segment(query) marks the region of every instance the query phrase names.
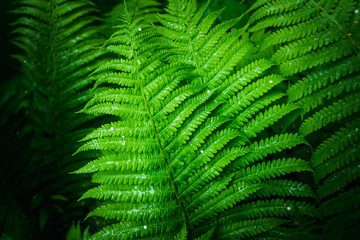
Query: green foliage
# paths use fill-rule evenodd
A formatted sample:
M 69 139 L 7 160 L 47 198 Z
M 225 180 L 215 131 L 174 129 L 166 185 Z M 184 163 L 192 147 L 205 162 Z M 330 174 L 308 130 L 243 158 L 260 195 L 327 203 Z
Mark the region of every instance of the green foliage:
M 315 172 L 315 177 L 317 182 L 316 193 L 319 199 L 319 218 L 324 221 L 323 234 L 326 239 L 342 239 L 357 235 L 360 211 L 357 201 L 359 177 L 358 131 L 360 126 L 359 117 L 359 98 L 358 91 L 360 73 L 359 60 L 360 40 L 359 29 L 359 1 L 342 1 L 291 1 L 279 6 L 278 2 L 272 1 L 257 9 L 250 20 L 253 24 L 250 31 L 259 31 L 263 29 L 269 29 L 261 49 L 272 48 L 273 52 L 272 59 L 278 64 L 281 73 L 293 80 L 287 92 L 290 102 L 297 104 L 301 108 L 288 121 L 292 121 L 301 114 L 301 121 L 298 120 L 299 133 L 305 136 L 314 149 L 310 162 Z M 269 27 L 278 27 L 273 30 Z
M 226 238 L 229 234 L 238 237 L 252 236 L 288 222 L 292 211 L 277 218 L 277 214 L 270 213 L 266 220 L 259 216 L 254 220 L 231 219 L 227 221 L 217 221 L 217 215 L 255 197 L 256 193 L 277 183 L 268 179 L 276 179 L 294 172 L 312 170 L 307 162 L 299 159 L 279 159 L 265 164 L 251 164 L 305 142 L 295 134 L 276 134 L 258 142 L 249 140 L 255 137 L 297 107 L 291 104 L 273 104 L 284 96 L 276 88 L 285 78 L 267 71 L 274 64 L 264 59 L 252 62 L 244 57 L 254 49 L 244 29 L 231 29 L 240 18 L 213 25 L 220 11 L 203 16 L 208 4 L 197 9 L 196 1 L 170 1 L 165 14 L 158 15 L 160 25 L 149 26 L 139 18 L 133 18 L 134 13 L 125 8 L 121 25 L 117 26 L 117 30 L 103 46 L 104 51 L 118 55 L 94 71 L 99 76 L 95 87 L 108 86 L 89 101 L 82 111 L 89 114 L 105 114 L 118 116 L 120 120 L 100 127 L 85 138 L 86 143 L 78 149 L 78 153 L 91 150 L 99 151 L 101 157 L 89 163 L 76 173 L 95 172 L 92 181 L 101 184 L 82 195 L 82 199 L 91 198 L 105 200 L 104 205 L 91 212 L 89 216 L 100 216 L 110 220 L 110 225 L 93 235 L 93 239 L 127 239 L 147 237 L 170 238 L 187 233 L 190 238 L 211 235 Z M 296 194 L 289 191 L 288 195 L 296 198 Z M 246 63 L 240 69 L 239 62 Z M 244 167 L 243 171 L 239 171 L 240 164 Z M 257 154 L 249 149 L 258 149 Z M 252 176 L 261 170 L 261 175 Z M 210 228 L 200 227 L 205 223 Z M 241 234 L 247 228 L 248 234 Z M 216 228 L 209 232 L 216 223 Z
M 89 227 L 86 228 L 83 233 L 82 233 L 81 229 L 80 224 L 78 221 L 76 225 L 73 223 L 70 228 L 66 235 L 66 240 L 87 240 L 90 238 Z
M 127 1 L 127 7 L 135 12 L 133 17 L 141 17 L 145 23 L 156 23 L 157 21 L 156 14 L 162 10 L 159 1 L 155 0 L 134 0 L 132 1 Z M 113 2 L 119 2 L 114 6 L 113 6 L 111 10 L 104 15 L 104 21 L 102 25 L 103 30 L 109 38 L 114 31 L 113 27 L 117 25 L 120 18 L 124 10 L 124 1 L 117 0 Z
M 226 1 L 169 0 L 166 6 L 162 1 L 115 1 L 105 14 L 99 12 L 91 1 L 37 0 L 22 0 L 14 12 L 20 17 L 14 24 L 14 43 L 22 51 L 15 56 L 22 65 L 21 75 L 1 84 L 1 150 L 7 152 L 6 160 L 1 162 L 1 195 L 0 222 L 5 238 L 17 239 L 46 238 L 52 236 L 54 226 L 68 239 L 350 239 L 359 234 L 359 132 L 360 124 L 359 111 L 360 41 L 359 16 L 360 2 L 352 0 Z M 30 235 L 15 234 L 14 221 Z
M 69 227 L 72 220 L 84 215 L 80 212 L 89 208 L 81 204 L 75 202 L 88 187 L 92 184 L 86 176 L 70 176 L 67 174 L 85 164 L 88 158 L 80 156 L 73 158 L 72 154 L 79 146 L 77 140 L 89 132 L 88 125 L 94 118 L 85 116 L 81 117 L 75 114 L 94 94 L 89 91 L 94 78 L 88 76 L 101 62 L 100 57 L 104 54 L 94 49 L 103 42 L 94 29 L 99 19 L 94 14 L 97 10 L 90 1 L 38 1 L 24 0 L 18 2 L 18 8 L 14 11 L 19 17 L 14 23 L 14 44 L 18 46 L 21 52 L 15 56 L 21 64 L 22 76 L 4 85 L 5 95 L 1 97 L 2 113 L 2 118 L 7 124 L 1 124 L 1 151 L 6 156 L 1 162 L 1 173 L 2 189 L 12 189 L 9 193 L 2 195 L 1 211 L 5 217 L 1 222 L 3 227 L 2 232 L 11 234 L 15 239 L 47 238 L 51 235 L 55 237 L 62 235 Z M 23 223 L 28 223 L 30 229 L 26 231 L 22 230 L 14 230 L 11 225 L 12 217 L 17 214 L 11 211 L 19 212 Z M 65 217 L 61 217 L 66 212 L 71 212 Z

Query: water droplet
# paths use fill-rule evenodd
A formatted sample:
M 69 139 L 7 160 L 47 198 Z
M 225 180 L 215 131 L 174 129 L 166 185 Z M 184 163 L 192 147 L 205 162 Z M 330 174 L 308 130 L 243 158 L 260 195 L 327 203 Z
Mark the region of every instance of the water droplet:
M 201 149 L 201 153 L 204 153 L 203 149 L 202 151 Z
M 353 13 L 358 14 L 359 12 L 359 10 L 357 9 L 353 11 L 355 12 Z
M 125 138 L 124 134 L 122 137 L 123 138 Z
M 210 93 L 210 90 L 207 90 L 207 93 Z
M 110 131 L 113 131 L 115 129 L 112 127 L 111 126 Z
M 272 79 L 271 81 L 270 79 L 269 83 L 273 83 Z
M 142 31 L 142 30 L 139 26 L 138 31 Z
M 147 229 L 147 227 L 148 226 L 144 225 L 144 229 Z

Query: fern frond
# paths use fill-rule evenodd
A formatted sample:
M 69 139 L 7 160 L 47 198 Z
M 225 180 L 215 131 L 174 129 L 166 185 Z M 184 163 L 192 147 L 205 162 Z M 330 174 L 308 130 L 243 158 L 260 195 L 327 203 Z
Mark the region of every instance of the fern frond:
M 359 89 L 359 76 L 355 76 L 351 77 L 348 77 L 347 79 L 334 84 L 329 85 L 325 88 L 318 91 L 306 97 L 304 97 L 298 101 L 297 100 L 297 105 L 302 106 L 302 111 L 301 113 L 302 115 L 307 112 L 318 107 L 321 104 L 327 99 L 335 98 L 344 93 L 351 92 L 349 93 L 354 92 Z
M 267 186 L 266 186 L 255 194 L 263 197 L 278 196 L 285 197 L 290 196 L 303 197 L 307 197 L 316 198 L 316 196 L 313 190 L 307 185 L 300 182 L 293 181 L 289 180 L 272 180 L 267 182 Z
M 103 46 L 103 50 L 113 56 L 113 60 L 108 61 L 98 68 L 92 75 L 97 81 L 94 88 L 97 92 L 81 111 L 89 114 L 115 115 L 115 120 L 98 128 L 82 140 L 86 142 L 78 149 L 77 153 L 92 151 L 100 156 L 82 168 L 76 173 L 93 173 L 92 180 L 100 185 L 87 191 L 81 199 L 95 198 L 106 204 L 94 210 L 89 216 L 99 216 L 110 220 L 104 228 L 93 235 L 93 239 L 125 239 L 140 238 L 173 239 L 226 237 L 224 225 L 218 226 L 217 216 L 224 211 L 248 202 L 261 195 L 257 193 L 276 185 L 274 194 L 292 196 L 294 204 L 308 206 L 296 197 L 312 197 L 310 188 L 297 182 L 279 180 L 283 175 L 310 169 L 306 161 L 294 158 L 270 161 L 266 164 L 256 164 L 251 168 L 250 163 L 270 159 L 273 155 L 306 142 L 296 134 L 287 133 L 276 135 L 264 130 L 298 107 L 294 104 L 283 104 L 281 89 L 284 77 L 274 73 L 273 62 L 265 59 L 259 59 L 252 63 L 245 57 L 255 49 L 245 32 L 246 28 L 233 29 L 241 17 L 213 25 L 222 10 L 204 16 L 208 3 L 197 9 L 196 0 L 170 0 L 165 14 L 158 14 L 159 25 L 149 26 L 125 8 L 121 24 L 117 26 L 117 30 Z M 232 222 L 228 233 L 235 237 L 254 236 L 289 221 L 275 217 L 267 219 L 257 219 Z M 261 182 L 257 183 L 251 180 L 256 169 L 262 169 Z M 264 133 L 268 138 L 251 143 L 249 139 Z M 243 164 L 248 171 L 238 171 Z M 242 234 L 243 229 L 250 229 L 248 234 Z
M 353 237 L 358 231 L 359 214 L 358 213 L 359 209 L 357 208 L 356 208 L 351 210 L 346 211 L 341 214 L 337 215 L 328 221 L 327 225 L 325 227 L 325 231 L 330 234 L 329 235 L 338 233 L 336 234 L 340 235 L 335 237 L 341 238 L 343 233 L 345 236 L 349 233 L 349 237 Z
M 337 171 L 329 175 L 321 184 L 318 189 L 317 194 L 318 194 L 320 198 L 324 198 L 342 189 L 347 185 L 360 177 L 360 171 L 358 165 L 359 164 L 355 162 L 337 170 Z
M 324 221 L 320 228 L 324 237 L 338 239 L 356 234 L 359 213 L 358 208 L 351 200 L 345 201 L 345 197 L 358 191 L 356 185 L 359 179 L 358 168 L 359 160 L 358 151 L 358 136 L 357 132 L 359 127 L 358 116 L 359 56 L 360 47 L 358 33 L 358 14 L 359 2 L 351 0 L 331 1 L 263 1 L 259 0 L 249 9 L 253 12 L 250 21 L 250 31 L 254 33 L 253 40 L 259 35 L 266 37 L 263 42 L 259 41 L 259 50 L 269 54 L 279 68 L 279 72 L 290 79 L 290 87 L 287 92 L 290 103 L 296 104 L 299 108 L 286 121 L 286 125 L 296 128 L 300 125 L 299 132 L 315 150 L 309 160 L 313 168 L 317 197 L 309 188 L 305 192 L 305 196 L 319 199 L 320 211 L 315 211 L 314 217 L 320 222 Z M 275 185 L 268 181 L 270 188 L 264 187 L 255 193 L 254 197 L 270 198 L 274 196 L 290 197 L 293 193 L 280 181 Z M 287 235 L 275 234 L 276 238 L 295 238 L 296 234 L 292 228 Z M 258 236 L 271 239 L 272 235 L 268 232 Z M 309 226 L 307 232 L 319 232 Z M 247 118 L 243 118 L 244 125 L 248 124 Z M 354 206 L 353 210 L 350 214 L 350 206 Z M 260 175 L 256 180 L 262 180 Z M 305 148 L 299 148 L 299 155 L 300 151 Z
M 358 207 L 360 201 L 359 200 L 360 195 L 359 194 L 359 187 L 356 187 L 352 189 L 333 198 L 323 203 L 322 203 L 320 207 L 322 211 L 324 216 L 328 216 L 333 215 L 344 212 L 345 211 L 353 209 Z
M 261 218 L 263 219 L 249 220 L 245 221 L 241 221 L 228 225 L 222 226 L 219 230 L 214 233 L 217 239 L 246 239 L 250 237 L 269 230 L 274 228 L 277 226 L 284 224 L 288 222 L 288 220 L 273 218 Z
M 202 206 L 203 203 L 209 201 L 209 200 L 214 198 L 224 190 L 232 179 L 233 175 L 230 175 L 230 176 L 218 179 L 216 180 L 218 181 L 210 181 L 210 182 L 199 189 L 195 189 L 197 190 L 197 192 L 193 191 L 193 194 L 187 194 L 190 196 L 185 200 L 186 204 L 186 209 L 190 211 L 192 211 Z M 186 193 L 187 189 L 182 193 L 182 194 Z
M 230 187 L 226 190 L 219 194 L 218 198 L 213 199 L 206 203 L 202 206 L 195 210 L 189 217 L 189 222 L 195 224 L 201 222 L 205 219 L 209 218 L 211 216 L 215 216 L 217 213 L 229 208 L 233 207 L 238 201 L 243 200 L 251 194 L 264 187 L 260 184 L 248 184 L 244 182 L 240 182 Z
M 290 87 L 288 91 L 290 101 L 295 101 L 299 99 L 307 96 L 323 88 L 328 86 L 329 83 L 340 82 L 343 77 L 350 76 L 354 73 L 360 71 L 360 61 L 358 56 L 354 55 L 347 58 L 341 59 L 336 65 L 331 67 L 332 68 L 324 67 L 320 72 L 315 71 L 307 76 L 308 77 Z M 354 79 L 358 78 L 355 74 Z
M 265 163 L 264 162 L 242 170 L 237 173 L 236 178 L 239 178 L 235 181 L 256 182 L 261 182 L 261 180 L 264 180 L 277 177 L 289 173 L 299 171 L 305 171 L 303 170 L 311 171 L 311 169 L 307 162 L 303 160 L 299 159 L 287 159 L 283 158 L 285 159 L 280 159 Z
M 307 54 L 291 60 L 283 62 L 280 66 L 281 73 L 285 76 L 289 76 L 302 71 L 307 70 L 328 62 L 335 61 L 344 57 L 350 56 L 350 55 L 355 53 L 355 47 L 347 44 L 348 39 L 344 39 L 327 46 L 323 47 L 315 51 L 313 51 Z M 298 55 L 300 53 L 295 53 Z M 280 63 L 280 60 L 277 61 Z
M 104 121 L 94 116 L 80 116 L 76 114 L 95 93 L 91 93 L 89 88 L 94 83 L 95 78 L 87 76 L 100 65 L 104 55 L 96 49 L 104 41 L 95 29 L 99 22 L 98 11 L 90 0 L 70 1 L 56 0 L 52 1 L 38 0 L 21 0 L 16 3 L 18 7 L 14 12 L 20 17 L 14 22 L 14 42 L 20 49 L 16 57 L 20 62 L 22 74 L 26 77 L 26 97 L 28 104 L 24 110 L 24 120 L 23 124 L 27 130 L 26 148 L 19 142 L 17 151 L 25 153 L 15 157 L 23 160 L 12 165 L 25 170 L 23 176 L 9 174 L 9 180 L 15 178 L 27 183 L 32 175 L 32 183 L 26 187 L 19 187 L 21 192 L 18 196 L 22 199 L 30 199 L 24 207 L 33 213 L 34 229 L 39 229 L 39 238 L 48 238 L 57 231 L 66 232 L 65 228 L 70 227 L 70 222 L 82 216 L 84 209 L 89 207 L 91 202 L 82 205 L 75 201 L 92 184 L 87 176 L 67 175 L 71 171 L 80 168 L 88 159 L 84 154 L 71 158 L 72 153 L 79 147 L 77 140 L 82 138 L 92 130 L 88 127 L 95 119 L 100 122 Z M 56 230 L 52 229 L 55 225 L 60 227 Z M 23 87 L 19 85 L 19 90 Z
M 90 162 L 79 170 L 75 171 L 75 173 L 91 173 L 105 171 L 133 170 L 149 170 L 158 169 L 164 166 L 160 156 L 156 154 L 143 154 L 121 153 L 110 153 Z
M 273 199 L 271 200 L 259 200 L 255 202 L 248 203 L 238 207 L 236 207 L 221 214 L 219 221 L 222 224 L 227 224 L 233 221 L 237 221 L 241 220 L 262 218 L 267 217 L 284 217 L 290 215 L 292 210 L 300 209 L 299 214 L 308 214 L 315 209 L 309 203 L 297 202 L 289 200 L 279 199 Z
M 277 1 L 272 1 L 267 3 L 264 1 L 259 1 L 251 7 L 254 9 L 257 7 L 260 7 L 253 14 L 250 20 L 251 23 L 258 20 L 268 16 L 270 15 L 274 15 L 279 13 L 291 11 L 292 11 L 304 6 L 305 1 L 303 0 L 299 1 L 289 1 L 284 5 L 279 5 Z
M 239 112 L 245 108 L 249 105 L 256 99 L 262 96 L 271 89 L 275 86 L 283 81 L 283 79 L 281 76 L 271 75 L 257 81 L 243 89 L 240 92 L 237 96 L 230 99 L 228 104 L 223 107 L 222 116 L 227 117 L 233 117 Z M 223 96 L 226 97 L 228 96 Z
M 135 18 L 141 18 L 141 22 L 145 23 L 145 24 L 157 22 L 156 14 L 162 11 L 160 7 L 162 5 L 158 1 L 154 0 L 134 0 L 132 1 L 127 1 L 126 4 L 128 9 L 133 9 L 134 13 L 133 16 Z M 118 25 L 118 21 L 122 16 L 123 10 L 124 12 L 125 7 L 124 3 L 120 3 L 112 7 L 111 11 L 105 13 L 103 26 L 105 34 L 109 36 L 113 33 L 112 27 Z
M 297 3 L 303 5 L 298 8 L 291 11 L 286 12 L 286 11 L 280 14 L 271 15 L 264 19 L 259 21 L 252 19 L 255 25 L 250 28 L 250 32 L 256 32 L 269 27 L 273 26 L 278 27 L 282 26 L 283 27 L 291 25 L 308 20 L 315 15 L 320 11 L 318 8 L 313 8 L 311 5 L 313 4 L 309 1 L 303 1 L 303 3 L 297 1 Z M 270 39 L 268 37 L 264 42 L 266 48 Z M 258 4 L 261 1 L 257 1 Z M 254 3 L 253 7 L 256 5 Z M 284 4 L 283 8 L 286 6 Z M 271 40 L 274 41 L 275 39 Z M 290 40 L 292 39 L 287 39 Z
M 279 30 L 273 32 L 265 39 L 263 44 L 263 48 L 265 48 L 279 44 L 292 41 L 298 39 L 302 37 L 309 36 L 312 34 L 327 28 L 329 25 L 328 20 L 321 16 L 317 16 L 312 18 L 308 20 L 303 15 L 304 20 L 306 20 L 294 25 L 292 25 L 284 28 L 280 28 Z M 309 13 L 308 8 L 304 12 Z M 317 10 L 318 14 L 321 11 Z M 270 27 L 272 26 L 267 26 Z
M 174 180 L 181 182 L 188 178 L 193 174 L 195 170 L 204 165 L 221 149 L 231 140 L 242 135 L 238 131 L 234 130 L 225 130 L 218 132 L 211 138 L 207 139 L 207 142 L 202 151 L 201 149 L 199 155 L 195 155 L 193 161 L 190 161 L 193 159 L 188 159 L 186 168 L 185 168 L 180 171 L 178 171 Z
M 336 102 L 330 106 L 323 109 L 317 112 L 311 117 L 305 120 L 300 127 L 299 132 L 305 136 L 323 127 L 332 122 L 338 121 L 348 116 L 359 111 L 360 94 L 354 94 L 352 95 L 346 96 L 344 100 L 340 100 Z
M 356 161 L 358 158 L 358 150 L 359 130 L 359 119 L 346 124 L 346 128 L 342 128 L 337 132 L 329 138 L 320 144 L 314 153 L 311 162 L 312 166 L 315 167 L 315 170 L 319 179 L 323 178 L 329 174 L 351 163 Z
M 249 123 L 245 125 L 242 129 L 245 133 L 247 135 L 250 137 L 256 137 L 259 132 L 260 132 L 271 125 L 290 112 L 298 108 L 296 105 L 291 105 L 293 104 L 287 105 L 284 104 L 280 106 L 276 105 L 270 108 L 263 113 L 259 113 L 254 120 L 253 118 Z
M 154 236 L 157 236 L 158 239 L 168 239 L 168 237 L 173 238 L 173 239 L 177 236 L 177 232 L 172 232 L 167 235 L 161 234 L 164 232 L 168 232 L 172 229 L 178 229 L 182 230 L 181 219 L 174 219 L 174 220 L 158 222 L 158 221 L 147 222 L 146 224 L 139 225 L 134 222 L 129 222 L 119 223 L 105 227 L 104 229 L 92 235 L 92 239 L 97 240 L 109 238 L 107 239 L 136 239 Z
M 276 135 L 270 138 L 267 138 L 259 142 L 255 142 L 248 146 L 243 149 L 243 153 L 240 158 L 232 163 L 229 168 L 233 170 L 238 170 L 248 165 L 264 158 L 271 154 L 278 152 L 280 152 L 285 149 L 290 149 L 300 144 L 305 143 L 304 139 L 303 139 L 296 134 L 284 134 L 280 135 Z
M 209 231 L 197 238 L 195 239 L 198 240 L 210 240 L 212 236 L 215 229 L 215 227 L 211 227 Z

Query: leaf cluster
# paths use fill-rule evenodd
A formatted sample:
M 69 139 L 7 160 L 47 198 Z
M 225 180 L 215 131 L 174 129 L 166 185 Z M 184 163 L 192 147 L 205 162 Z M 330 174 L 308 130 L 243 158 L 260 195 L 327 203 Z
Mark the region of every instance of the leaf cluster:
M 20 238 L 25 236 L 10 233 L 13 218 L 32 227 L 28 239 L 62 235 L 69 239 L 336 239 L 351 238 L 359 233 L 359 110 L 360 42 L 359 1 L 349 0 L 228 1 L 169 0 L 168 2 L 136 0 L 112 3 L 113 9 L 104 15 L 90 0 L 21 0 L 14 11 L 19 17 L 14 23 L 14 43 L 21 51 L 14 56 L 21 64 L 21 74 L 1 86 L 1 151 L 7 154 L 0 171 L 1 193 L 0 222 L 6 237 Z M 85 218 L 87 222 L 76 222 Z

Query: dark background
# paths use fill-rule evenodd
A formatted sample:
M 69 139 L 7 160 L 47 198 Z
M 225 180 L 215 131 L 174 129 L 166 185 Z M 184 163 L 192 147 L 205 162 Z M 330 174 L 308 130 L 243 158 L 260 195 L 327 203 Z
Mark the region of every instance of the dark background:
M 0 78 L 1 82 L 5 81 L 11 76 L 16 73 L 19 68 L 19 65 L 15 59 L 11 57 L 11 54 L 16 54 L 16 50 L 13 44 L 10 42 L 12 26 L 9 25 L 16 20 L 16 16 L 10 13 L 11 10 L 15 8 L 13 1 L 7 0 L 0 1 L 1 5 L 0 10 L 0 34 L 1 32 L 0 41 Z

